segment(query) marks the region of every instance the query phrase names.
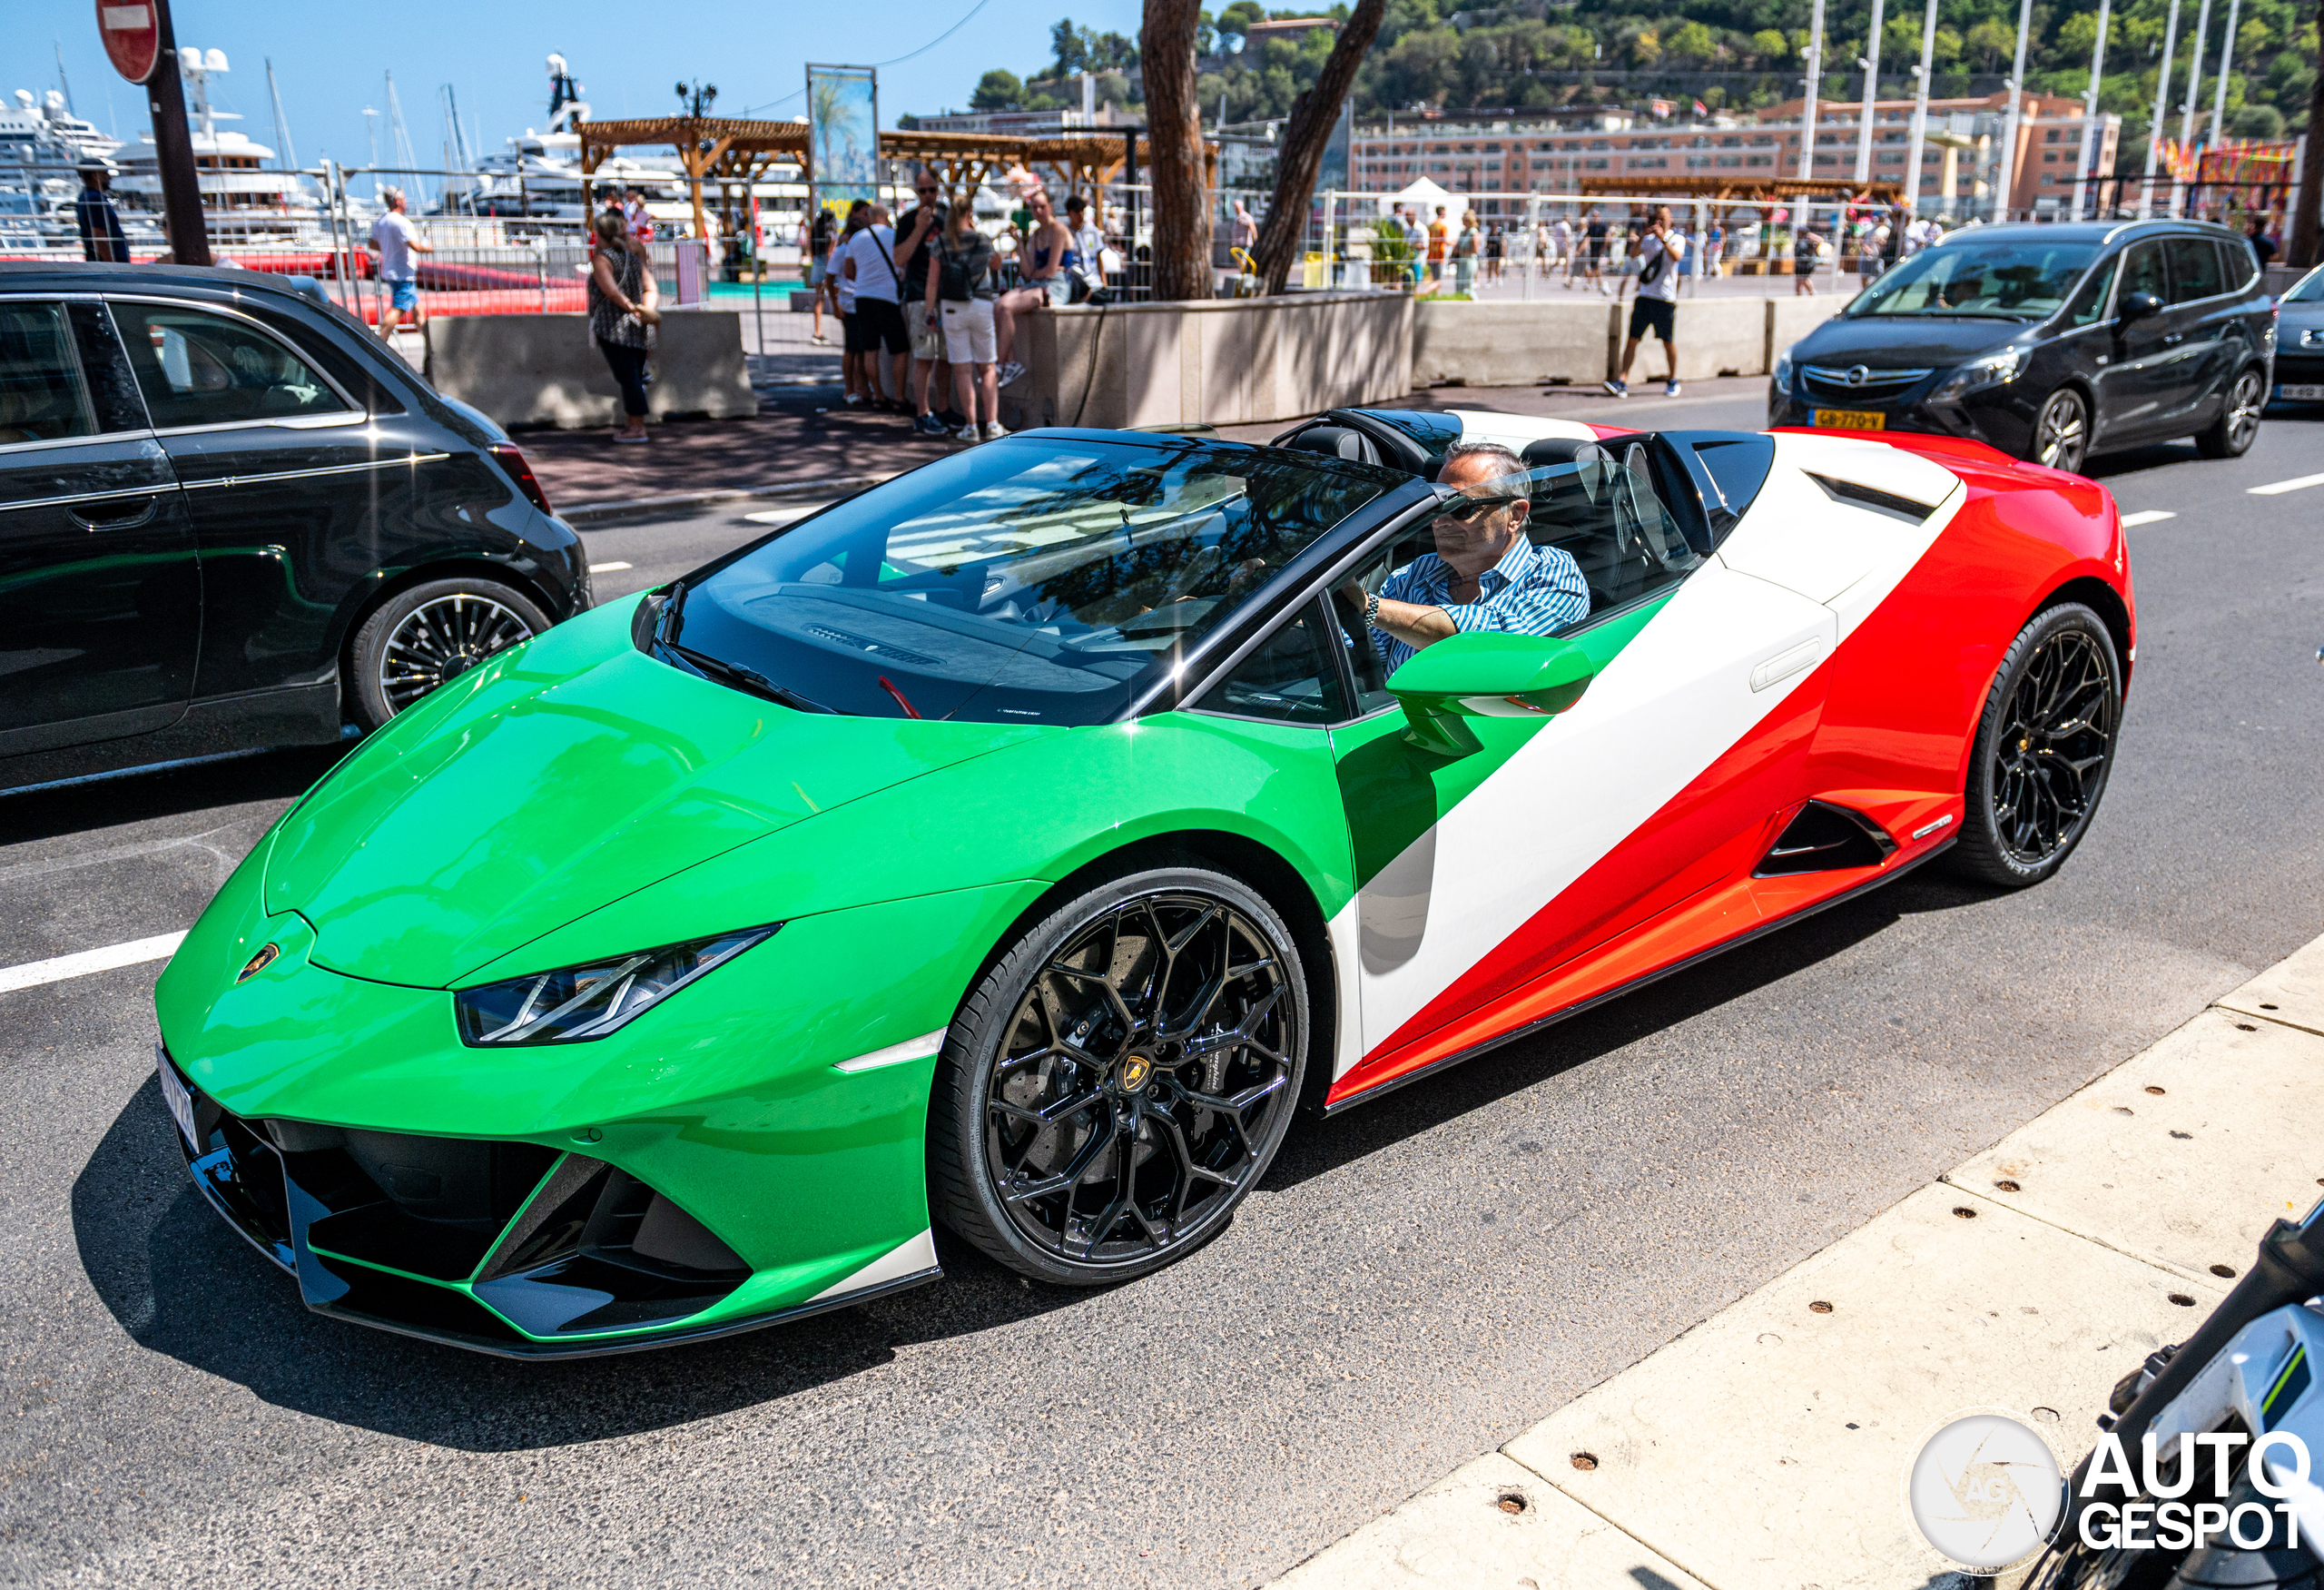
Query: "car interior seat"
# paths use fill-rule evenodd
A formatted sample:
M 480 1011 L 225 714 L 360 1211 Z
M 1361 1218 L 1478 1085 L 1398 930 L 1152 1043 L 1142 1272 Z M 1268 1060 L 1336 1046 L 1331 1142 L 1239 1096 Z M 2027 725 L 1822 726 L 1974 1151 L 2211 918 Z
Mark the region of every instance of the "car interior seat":
M 1289 448 L 1375 465 L 1382 463 L 1378 449 L 1370 438 L 1348 427 L 1331 425 L 1315 425 L 1301 430 L 1284 444 Z

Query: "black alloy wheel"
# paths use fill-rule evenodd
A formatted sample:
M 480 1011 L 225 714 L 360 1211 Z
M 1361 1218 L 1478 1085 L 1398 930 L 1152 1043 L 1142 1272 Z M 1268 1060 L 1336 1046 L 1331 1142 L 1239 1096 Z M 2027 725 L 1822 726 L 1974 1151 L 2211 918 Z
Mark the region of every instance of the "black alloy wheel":
M 2027 457 L 2029 460 L 2068 472 L 2079 472 L 2087 455 L 2089 438 L 2089 409 L 2079 392 L 2071 388 L 2061 388 L 2045 400 L 2035 420 Z
M 482 578 L 457 577 L 412 587 L 380 604 L 358 628 L 349 649 L 352 711 L 367 728 L 375 729 L 435 689 L 491 657 L 550 627 L 547 617 L 532 600 L 507 586 Z
M 2255 441 L 2267 398 L 2266 385 L 2260 369 L 2249 368 L 2240 371 L 2229 388 L 2220 413 L 2211 425 L 2195 436 L 2200 454 L 2207 459 L 2230 459 L 2242 456 Z
M 1107 1284 L 1157 1269 L 1217 1232 L 1273 1160 L 1299 1100 L 1309 1024 L 1303 967 L 1292 935 L 1272 906 L 1236 879 L 1195 864 L 1140 872 L 1097 887 L 1049 916 L 1005 953 L 963 1004 L 948 1035 L 932 1096 L 930 1124 L 932 1200 L 947 1224 L 1000 1262 L 1031 1278 L 1065 1285 Z
M 2078 603 L 2046 608 L 2027 625 L 2004 655 L 1984 713 L 1972 758 L 1961 841 L 1955 851 L 1956 864 L 1970 874 L 2004 886 L 2025 886 L 2053 874 L 2087 830 L 2111 771 L 2122 702 L 2121 674 L 2113 640 L 2095 611 Z

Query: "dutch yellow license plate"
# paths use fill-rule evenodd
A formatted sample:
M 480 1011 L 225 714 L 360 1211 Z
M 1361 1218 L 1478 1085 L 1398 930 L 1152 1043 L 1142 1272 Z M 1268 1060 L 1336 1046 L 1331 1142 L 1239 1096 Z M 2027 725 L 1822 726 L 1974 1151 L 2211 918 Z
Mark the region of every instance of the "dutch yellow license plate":
M 1815 424 L 1818 428 L 1860 430 L 1879 430 L 1885 429 L 1885 415 L 1880 412 L 1819 409 L 1815 411 Z

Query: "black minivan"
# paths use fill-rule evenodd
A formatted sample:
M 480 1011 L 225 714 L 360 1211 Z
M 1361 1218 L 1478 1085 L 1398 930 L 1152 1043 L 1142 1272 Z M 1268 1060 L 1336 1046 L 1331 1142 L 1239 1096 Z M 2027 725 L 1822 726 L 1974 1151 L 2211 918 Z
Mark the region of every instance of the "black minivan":
M 554 515 L 521 454 L 489 419 L 434 391 L 353 318 L 293 281 L 241 269 L 0 262 L 0 790 L 246 747 L 335 741 L 347 721 L 369 728 L 483 658 L 588 607 L 586 553 L 572 528 Z
M 2252 444 L 2270 390 L 2275 314 L 2248 240 L 2229 229 L 2197 222 L 2153 221 L 1965 227 L 1891 267 L 1837 314 L 1777 359 L 1770 388 L 1769 424 L 1866 430 L 1896 429 L 1973 438 L 2021 459 L 2076 471 L 2091 453 L 2193 435 L 2205 457 L 2238 457 Z

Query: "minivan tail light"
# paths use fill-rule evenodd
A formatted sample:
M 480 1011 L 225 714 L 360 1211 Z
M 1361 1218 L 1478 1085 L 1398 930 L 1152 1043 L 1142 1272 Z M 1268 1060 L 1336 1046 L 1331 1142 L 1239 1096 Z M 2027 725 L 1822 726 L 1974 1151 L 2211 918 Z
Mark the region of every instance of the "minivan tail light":
M 487 449 L 501 466 L 522 494 L 545 515 L 553 515 L 553 511 L 544 491 L 519 448 L 509 442 L 489 444 Z

